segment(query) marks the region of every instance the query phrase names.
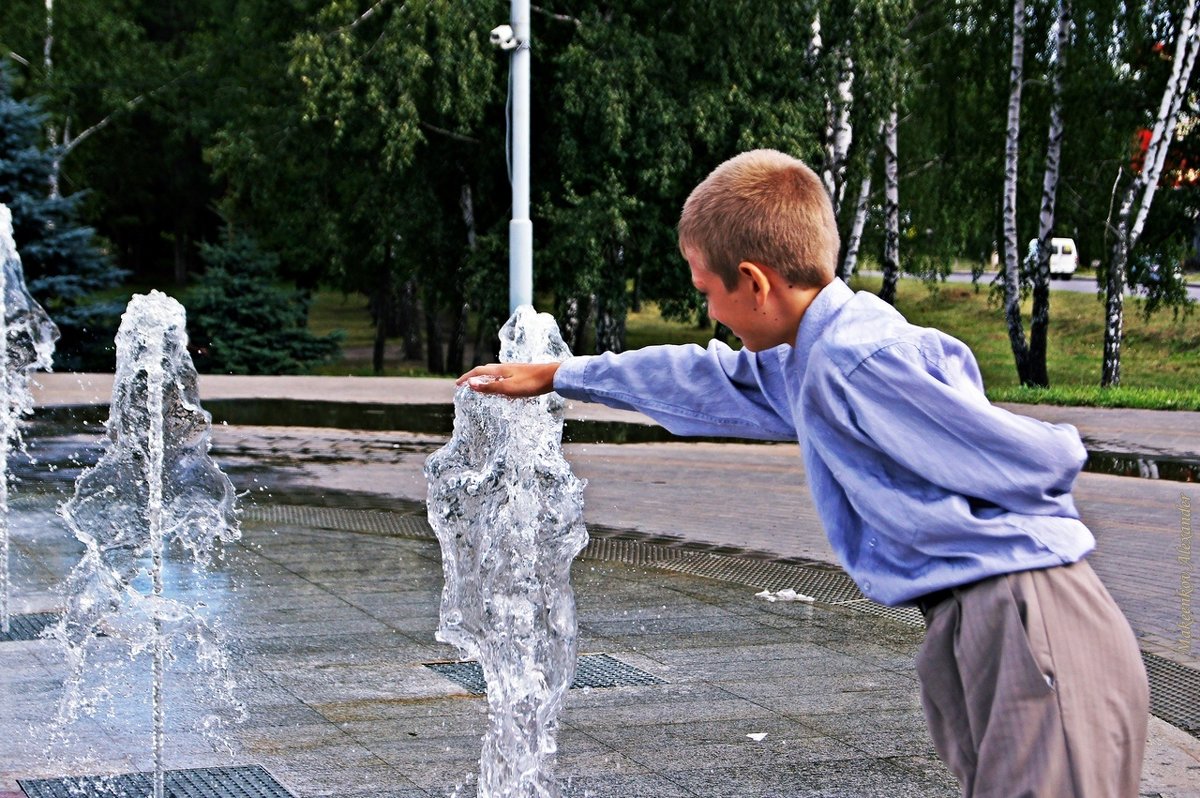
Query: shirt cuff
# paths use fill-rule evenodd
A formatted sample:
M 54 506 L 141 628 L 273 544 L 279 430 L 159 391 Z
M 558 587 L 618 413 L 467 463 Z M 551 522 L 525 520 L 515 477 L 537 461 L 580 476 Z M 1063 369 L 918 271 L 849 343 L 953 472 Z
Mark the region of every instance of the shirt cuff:
M 574 356 L 562 361 L 553 378 L 553 388 L 557 393 L 565 398 L 581 401 L 591 401 L 590 393 L 585 386 L 585 373 L 588 365 L 594 356 Z

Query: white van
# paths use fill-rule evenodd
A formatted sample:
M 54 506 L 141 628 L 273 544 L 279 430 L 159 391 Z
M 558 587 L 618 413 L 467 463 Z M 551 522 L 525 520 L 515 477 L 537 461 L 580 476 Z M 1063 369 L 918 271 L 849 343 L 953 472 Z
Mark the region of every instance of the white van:
M 1077 248 L 1072 238 L 1051 238 L 1051 253 L 1049 267 L 1051 279 L 1059 278 L 1069 280 L 1078 268 L 1079 262 Z M 1029 243 L 1029 257 L 1035 257 L 1037 250 L 1037 239 L 1031 239 Z

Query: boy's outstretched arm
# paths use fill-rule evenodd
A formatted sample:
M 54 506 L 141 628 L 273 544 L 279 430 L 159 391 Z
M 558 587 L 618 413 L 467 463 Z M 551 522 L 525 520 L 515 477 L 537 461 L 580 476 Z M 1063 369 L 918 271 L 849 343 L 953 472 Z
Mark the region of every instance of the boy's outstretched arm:
M 554 388 L 554 376 L 560 366 L 559 362 L 529 364 L 521 363 L 491 364 L 477 367 L 458 378 L 456 385 L 460 386 L 466 384 L 479 393 L 502 395 L 512 398 L 532 397 L 551 392 Z
M 560 363 L 530 364 L 493 364 L 474 369 L 457 380 L 480 392 L 516 398 L 556 391 L 565 398 L 645 413 L 675 435 L 737 437 L 771 440 L 797 440 L 797 430 L 784 383 L 785 361 L 792 347 L 782 347 L 764 352 L 735 351 L 714 341 L 707 350 L 695 345 L 658 345 L 621 353 L 571 357 Z

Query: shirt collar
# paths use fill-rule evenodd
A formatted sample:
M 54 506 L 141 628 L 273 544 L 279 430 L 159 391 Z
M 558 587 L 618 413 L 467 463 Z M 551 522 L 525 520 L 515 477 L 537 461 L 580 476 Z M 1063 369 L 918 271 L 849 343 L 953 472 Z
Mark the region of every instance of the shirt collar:
M 824 287 L 805 311 L 798 330 L 795 351 L 800 363 L 807 364 L 812 347 L 822 335 L 825 329 L 847 302 L 854 297 L 854 292 L 839 277 Z

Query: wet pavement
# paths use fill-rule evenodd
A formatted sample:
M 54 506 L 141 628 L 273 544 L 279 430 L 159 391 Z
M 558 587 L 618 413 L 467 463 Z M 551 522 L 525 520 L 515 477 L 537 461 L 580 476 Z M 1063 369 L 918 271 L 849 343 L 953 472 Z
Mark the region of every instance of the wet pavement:
M 699 577 L 612 554 L 655 544 L 675 551 L 718 551 L 733 561 L 830 561 L 793 445 L 655 443 L 631 445 L 590 444 L 567 447 L 576 472 L 588 479 L 587 519 L 597 541 L 574 567 L 583 652 L 602 652 L 661 679 L 663 684 L 572 691 L 564 711 L 559 772 L 568 796 L 954 796 L 957 789 L 929 746 L 920 712 L 912 663 L 921 628 L 827 604 L 767 604 L 739 580 Z M 485 703 L 423 664 L 455 657 L 452 649 L 433 640 L 441 578 L 438 549 L 422 521 L 425 486 L 419 463 L 444 437 L 417 433 L 228 425 L 214 430 L 214 455 L 246 495 L 245 537 L 218 568 L 221 618 L 229 633 L 249 719 L 232 733 L 232 755 L 185 734 L 171 749 L 168 767 L 261 763 L 296 796 L 472 796 Z M 1192 485 L 1084 474 L 1076 497 L 1100 542 L 1092 562 L 1136 627 L 1144 650 L 1195 667 L 1196 645 L 1181 646 L 1179 499 Z M 0 797 L 19 779 L 54 775 L 28 725 L 47 719 L 61 688 L 64 665 L 49 642 L 0 643 Z M 79 545 L 65 536 L 43 501 L 26 512 L 40 521 L 14 530 L 14 599 L 26 611 L 55 608 L 52 588 L 79 557 Z M 1141 794 L 1200 797 L 1200 741 L 1154 717 Z M 75 470 L 95 449 L 95 435 L 57 433 L 34 440 L 42 465 L 20 469 L 17 492 L 65 491 Z M 1144 433 L 1158 452 L 1199 451 L 1200 427 L 1184 414 L 1163 414 L 1104 429 L 1130 440 Z M 94 766 L 110 772 L 148 768 L 148 734 L 117 723 L 98 745 Z M 308 391 L 375 402 L 368 380 L 257 384 L 256 390 L 301 397 Z M 391 397 L 450 395 L 442 380 L 383 386 Z M 747 479 L 772 498 L 741 505 L 728 498 Z M 248 391 L 228 381 L 212 393 Z

